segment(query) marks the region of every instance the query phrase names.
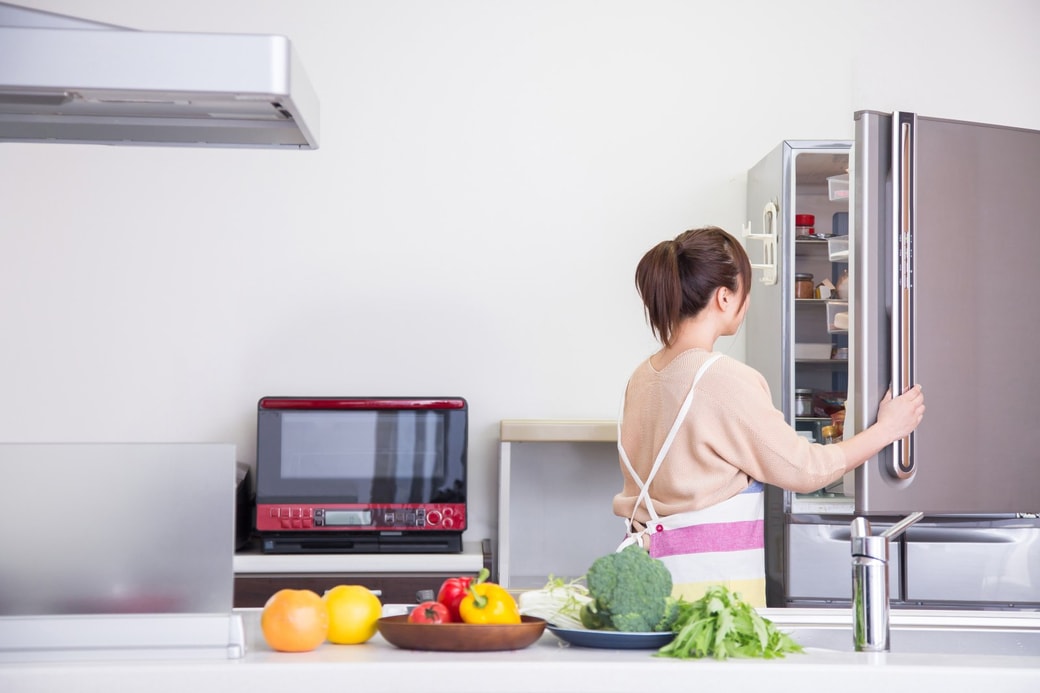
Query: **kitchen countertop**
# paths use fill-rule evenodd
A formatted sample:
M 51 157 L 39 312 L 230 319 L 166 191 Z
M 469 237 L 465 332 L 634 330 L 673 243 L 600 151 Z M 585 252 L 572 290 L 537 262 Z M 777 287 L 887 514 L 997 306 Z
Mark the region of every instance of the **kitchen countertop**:
M 270 651 L 259 632 L 259 609 L 241 610 L 246 630 L 247 654 L 238 660 L 116 661 L 12 663 L 0 665 L 0 689 L 6 693 L 88 692 L 107 693 L 113 690 L 146 690 L 150 693 L 247 690 L 253 693 L 316 690 L 422 691 L 426 693 L 582 693 L 628 693 L 639 690 L 667 693 L 674 691 L 751 689 L 766 691 L 838 689 L 845 693 L 911 690 L 916 692 L 1040 691 L 1040 656 L 971 656 L 855 653 L 818 650 L 774 660 L 683 661 L 655 657 L 652 650 L 601 650 L 565 646 L 548 631 L 534 645 L 519 651 L 467 653 L 427 652 L 396 649 L 377 635 L 366 644 L 347 646 L 326 644 L 311 653 L 289 654 Z

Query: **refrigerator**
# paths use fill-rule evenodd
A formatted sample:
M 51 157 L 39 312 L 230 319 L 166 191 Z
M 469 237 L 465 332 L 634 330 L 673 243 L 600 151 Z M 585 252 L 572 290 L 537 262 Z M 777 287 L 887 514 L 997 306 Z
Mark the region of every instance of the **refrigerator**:
M 765 374 L 776 404 L 803 435 L 824 443 L 842 418 L 845 437 L 869 427 L 887 388 L 898 392 L 916 381 L 925 387 L 927 411 L 923 424 L 907 439 L 898 441 L 836 484 L 807 495 L 767 487 L 766 550 L 769 606 L 847 605 L 851 594 L 850 522 L 854 516 L 867 516 L 877 534 L 915 510 L 925 515 L 891 543 L 890 588 L 894 607 L 1040 609 L 1040 427 L 1033 423 L 1040 408 L 1040 371 L 1033 356 L 1040 347 L 1040 288 L 1033 276 L 1040 253 L 1040 227 L 1031 197 L 1040 179 L 1040 132 L 895 112 L 856 112 L 854 142 L 785 141 L 748 172 L 746 241 L 756 280 L 745 324 L 748 363 Z M 810 299 L 796 289 L 795 276 L 809 274 L 818 290 Z M 815 217 L 815 233 L 807 235 L 803 215 Z M 841 296 L 828 292 L 839 280 L 845 282 Z M 808 411 L 803 392 L 812 392 Z

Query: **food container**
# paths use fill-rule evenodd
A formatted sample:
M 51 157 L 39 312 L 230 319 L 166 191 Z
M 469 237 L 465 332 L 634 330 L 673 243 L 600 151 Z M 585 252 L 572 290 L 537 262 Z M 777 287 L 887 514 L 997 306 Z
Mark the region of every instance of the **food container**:
M 810 273 L 796 273 L 794 277 L 795 281 L 794 287 L 796 299 L 811 299 L 815 297 L 815 287 L 813 283 L 813 275 Z
M 813 414 L 813 389 L 796 389 L 794 393 L 795 395 L 794 408 L 796 417 L 811 417 Z
M 796 238 L 815 237 L 815 215 L 809 214 L 795 214 L 795 226 Z
M 848 270 L 844 269 L 838 279 L 835 291 L 838 298 L 842 300 L 848 300 L 849 294 L 849 283 Z
M 841 175 L 828 177 L 828 187 L 829 199 L 832 201 L 847 201 L 849 198 L 849 174 L 843 174 Z
M 845 409 L 847 396 L 847 392 L 843 391 L 814 391 L 813 400 L 813 415 L 820 417 L 832 417 L 834 413 Z
M 841 441 L 841 437 L 837 429 L 834 425 L 824 425 L 821 430 L 822 444 L 833 444 Z
M 849 327 L 849 305 L 847 301 L 827 301 L 827 328 L 829 333 L 844 333 L 848 331 Z
M 830 360 L 833 350 L 833 344 L 829 343 L 796 343 L 794 347 L 794 355 L 796 360 Z
M 829 259 L 832 262 L 848 262 L 849 258 L 849 235 L 842 236 L 833 236 L 827 239 Z

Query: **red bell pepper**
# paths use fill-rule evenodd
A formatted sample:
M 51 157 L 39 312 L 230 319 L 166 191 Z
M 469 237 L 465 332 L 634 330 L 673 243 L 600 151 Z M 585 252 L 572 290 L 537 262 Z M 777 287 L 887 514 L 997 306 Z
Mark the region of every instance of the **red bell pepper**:
M 437 601 L 447 607 L 452 622 L 461 622 L 461 617 L 459 613 L 459 606 L 463 598 L 470 594 L 469 589 L 475 578 L 471 577 L 453 577 L 445 580 L 438 592 Z

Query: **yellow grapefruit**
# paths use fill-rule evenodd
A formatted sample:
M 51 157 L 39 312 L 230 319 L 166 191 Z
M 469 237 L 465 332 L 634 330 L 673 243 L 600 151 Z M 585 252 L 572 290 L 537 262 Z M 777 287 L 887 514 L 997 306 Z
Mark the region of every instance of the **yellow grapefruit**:
M 339 585 L 327 591 L 323 598 L 327 608 L 329 623 L 327 639 L 333 644 L 361 644 L 372 638 L 377 629 L 376 623 L 382 614 L 382 605 L 378 597 L 366 587 L 359 585 Z

